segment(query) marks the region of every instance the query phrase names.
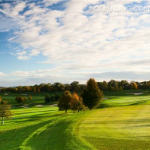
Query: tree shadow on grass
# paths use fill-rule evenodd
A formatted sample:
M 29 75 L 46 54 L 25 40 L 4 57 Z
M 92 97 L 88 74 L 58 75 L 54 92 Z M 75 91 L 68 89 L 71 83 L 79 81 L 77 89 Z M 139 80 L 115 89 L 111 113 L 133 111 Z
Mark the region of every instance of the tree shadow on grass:
M 0 150 L 18 150 L 18 149 L 21 144 L 30 134 L 41 127 L 50 122 L 50 121 L 51 120 L 47 121 L 34 125 L 29 126 L 27 127 L 19 128 L 3 132 L 0 132 Z
M 43 116 L 38 114 L 33 117 L 33 116 L 17 120 L 9 120 L 10 127 L 12 122 L 13 125 L 14 123 L 19 124 L 22 124 L 22 127 L 19 125 L 18 128 L 10 130 L 5 131 L 5 127 L 4 130 L 1 130 L 0 135 L 0 150 L 17 150 L 20 145 L 34 132 L 40 128 L 50 123 L 55 119 L 56 120 L 58 116 L 59 119 L 59 116 L 63 118 L 63 114 L 65 116 L 63 113 L 61 114 L 55 114 Z M 30 124 L 29 121 L 33 121 L 34 126 Z M 26 127 L 24 127 L 26 122 L 29 123 Z M 23 119 L 27 119 L 28 120 L 23 120 Z M 43 119 L 43 121 L 39 120 L 42 119 Z M 40 122 L 37 122 L 38 121 Z

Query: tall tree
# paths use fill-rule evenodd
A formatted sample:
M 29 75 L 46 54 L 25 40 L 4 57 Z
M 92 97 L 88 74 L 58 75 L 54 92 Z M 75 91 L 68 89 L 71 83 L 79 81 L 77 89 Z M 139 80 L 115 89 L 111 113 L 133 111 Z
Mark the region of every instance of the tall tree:
M 12 116 L 12 114 L 10 110 L 11 106 L 9 105 L 5 102 L 1 102 L 0 105 L 0 117 L 2 118 L 1 121 L 1 125 L 5 124 L 4 123 L 4 118 L 8 118 Z
M 99 87 L 98 87 L 96 82 L 95 79 L 92 78 L 87 81 L 87 85 L 82 94 L 80 95 L 82 96 L 84 105 L 88 107 L 90 110 L 98 106 L 99 105 L 101 100 L 102 100 L 103 94 L 100 90 Z
M 69 91 L 65 91 L 62 95 L 58 102 L 59 111 L 60 110 L 65 110 L 65 111 L 67 114 L 67 110 L 70 109 L 71 105 L 72 97 L 71 93 Z

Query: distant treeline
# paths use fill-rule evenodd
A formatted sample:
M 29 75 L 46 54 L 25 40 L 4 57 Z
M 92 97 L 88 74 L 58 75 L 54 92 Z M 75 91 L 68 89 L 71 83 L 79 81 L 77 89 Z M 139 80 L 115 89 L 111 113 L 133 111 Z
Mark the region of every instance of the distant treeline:
M 43 83 L 39 85 L 29 86 L 22 86 L 14 87 L 2 88 L 1 87 L 0 92 L 17 92 L 15 93 L 20 92 L 33 92 L 37 93 L 44 92 L 62 92 L 66 91 L 77 92 L 82 92 L 84 89 L 86 85 L 84 84 L 80 84 L 79 82 L 75 81 L 70 84 L 55 83 L 53 84 L 49 83 L 45 84 Z M 117 91 L 121 90 L 138 89 L 150 89 L 150 81 L 138 82 L 133 82 L 135 81 L 129 82 L 125 80 L 119 81 L 114 80 L 110 80 L 109 82 L 104 81 L 102 82 L 97 82 L 98 87 L 103 91 Z

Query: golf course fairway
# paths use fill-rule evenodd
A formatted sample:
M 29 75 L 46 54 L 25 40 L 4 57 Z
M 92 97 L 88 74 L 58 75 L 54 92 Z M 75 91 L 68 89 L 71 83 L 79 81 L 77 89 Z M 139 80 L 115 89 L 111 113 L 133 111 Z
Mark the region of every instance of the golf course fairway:
M 0 150 L 150 150 L 150 106 L 149 100 L 150 96 L 136 96 L 139 103 L 135 105 L 135 98 L 132 96 L 128 96 L 127 99 L 130 99 L 130 103 L 126 103 L 126 106 L 120 106 L 115 107 L 115 99 L 121 101 L 127 101 L 124 97 L 112 98 L 112 107 L 103 108 L 99 108 L 92 110 L 88 110 L 77 113 L 70 111 L 66 114 L 66 113 L 62 111 L 58 111 L 57 106 L 30 107 L 28 108 L 13 108 L 12 111 L 14 114 L 12 118 L 5 121 L 4 126 L 0 126 Z M 109 99 L 102 103 L 111 104 L 110 99 Z M 133 105 L 131 105 L 132 99 L 133 97 Z

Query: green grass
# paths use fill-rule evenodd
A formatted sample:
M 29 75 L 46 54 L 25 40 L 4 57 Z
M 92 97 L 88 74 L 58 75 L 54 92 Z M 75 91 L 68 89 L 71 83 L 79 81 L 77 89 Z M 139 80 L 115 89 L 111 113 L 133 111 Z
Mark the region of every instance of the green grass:
M 40 108 L 36 107 L 22 108 L 13 108 L 12 111 L 15 115 L 10 119 L 5 120 L 5 125 L 0 127 L 0 150 L 150 150 L 150 97 L 149 92 L 144 91 L 145 94 L 140 96 L 126 95 L 127 91 L 124 91 L 116 94 L 112 92 L 106 92 L 105 97 L 110 98 L 103 100 L 101 108 L 96 109 L 91 111 L 87 110 L 84 112 L 76 113 L 72 113 L 70 110 L 67 115 L 63 112 L 58 111 L 58 108 L 53 106 L 45 106 Z

